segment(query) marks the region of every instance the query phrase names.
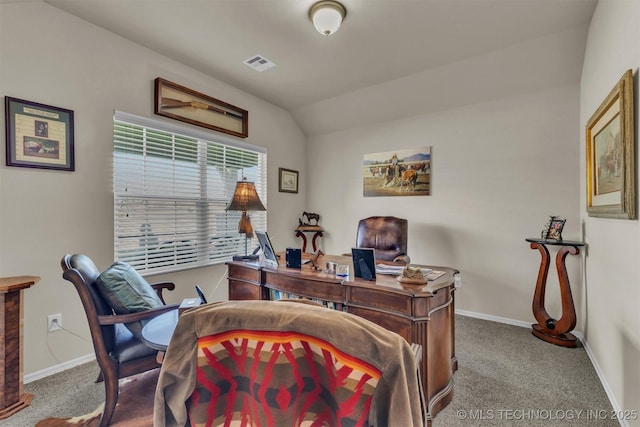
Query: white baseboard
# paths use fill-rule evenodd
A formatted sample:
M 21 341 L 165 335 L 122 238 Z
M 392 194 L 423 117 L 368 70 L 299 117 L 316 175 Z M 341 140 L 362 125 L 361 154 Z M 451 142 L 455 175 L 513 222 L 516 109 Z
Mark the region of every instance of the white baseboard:
M 520 321 L 518 320 L 496 316 L 480 313 L 463 310 L 456 309 L 454 313 L 459 315 L 497 322 L 521 327 L 530 328 L 532 324 L 531 322 Z
M 616 399 L 594 355 L 585 339 L 584 335 L 579 331 L 572 331 L 571 333 L 575 335 L 577 339 L 581 342 L 592 364 L 612 406 L 614 411 L 622 413 L 623 412 Z M 531 328 L 533 322 L 528 322 L 507 318 L 462 310 L 458 310 L 456 309 L 454 314 L 502 323 L 520 327 Z M 621 427 L 628 427 L 627 420 L 621 419 L 620 422 Z
M 26 384 L 46 377 L 55 374 L 89 362 L 95 359 L 95 354 L 94 353 L 84 356 L 47 368 L 46 369 L 25 375 L 23 381 Z

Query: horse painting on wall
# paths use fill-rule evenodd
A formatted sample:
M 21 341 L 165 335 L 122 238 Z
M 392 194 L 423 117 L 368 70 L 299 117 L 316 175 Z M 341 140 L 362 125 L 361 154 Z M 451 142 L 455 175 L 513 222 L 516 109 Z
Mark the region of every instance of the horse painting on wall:
M 420 148 L 399 150 L 368 154 L 364 154 L 363 167 L 363 193 L 365 197 L 392 196 L 423 196 L 431 194 L 431 147 L 422 147 Z

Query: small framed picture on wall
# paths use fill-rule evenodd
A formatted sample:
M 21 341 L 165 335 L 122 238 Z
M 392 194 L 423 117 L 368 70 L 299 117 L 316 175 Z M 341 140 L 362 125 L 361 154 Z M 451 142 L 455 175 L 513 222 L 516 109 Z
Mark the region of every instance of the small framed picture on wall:
M 297 171 L 283 168 L 279 168 L 279 192 L 298 193 L 298 182 L 299 172 Z

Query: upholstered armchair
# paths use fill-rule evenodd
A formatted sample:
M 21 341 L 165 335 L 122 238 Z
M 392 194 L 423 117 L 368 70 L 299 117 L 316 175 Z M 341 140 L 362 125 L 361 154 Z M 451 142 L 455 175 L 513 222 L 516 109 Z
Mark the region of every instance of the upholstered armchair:
M 220 301 L 184 312 L 181 316 L 165 355 L 156 390 L 154 409 L 154 426 L 225 425 L 232 423 L 267 426 L 327 425 L 398 426 L 408 427 L 425 425 L 426 415 L 417 361 L 422 351 L 420 346 L 412 347 L 399 335 L 360 317 L 345 312 L 329 309 L 315 303 L 294 301 L 256 301 Z
M 88 256 L 80 254 L 66 254 L 61 261 L 63 277 L 75 286 L 86 313 L 96 358 L 100 369 L 98 381 L 104 381 L 105 391 L 105 403 L 99 426 L 108 426 L 116 407 L 119 393 L 119 379 L 160 367 L 156 359 L 157 351 L 147 346 L 136 336 L 141 329 L 141 322 L 171 310 L 176 310 L 179 304 L 166 305 L 162 296 L 162 289 L 174 290 L 175 284 L 167 282 L 148 285 L 133 269 L 122 263 L 117 263 L 102 273 Z M 133 303 L 139 306 L 132 312 L 117 314 L 111 301 L 103 296 L 99 282 L 110 272 L 111 276 L 120 275 L 130 282 L 137 280 L 146 288 L 136 292 L 142 295 L 146 289 L 145 299 L 155 301 L 155 307 L 144 309 L 144 301 Z
M 406 264 L 410 264 L 410 259 L 407 253 L 408 227 L 408 223 L 406 219 L 399 218 L 392 216 L 373 216 L 368 218 L 360 220 L 358 224 L 356 239 L 356 247 L 361 248 L 373 248 L 375 251 L 376 260 L 400 262 Z

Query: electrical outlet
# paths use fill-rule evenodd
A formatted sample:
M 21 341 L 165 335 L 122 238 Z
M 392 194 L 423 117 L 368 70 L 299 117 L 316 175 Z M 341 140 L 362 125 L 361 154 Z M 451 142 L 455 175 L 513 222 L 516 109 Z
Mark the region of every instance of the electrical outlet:
M 53 314 L 48 316 L 47 322 L 48 328 L 48 332 L 52 332 L 60 330 L 62 330 L 62 317 L 61 313 L 57 313 L 59 314 Z

